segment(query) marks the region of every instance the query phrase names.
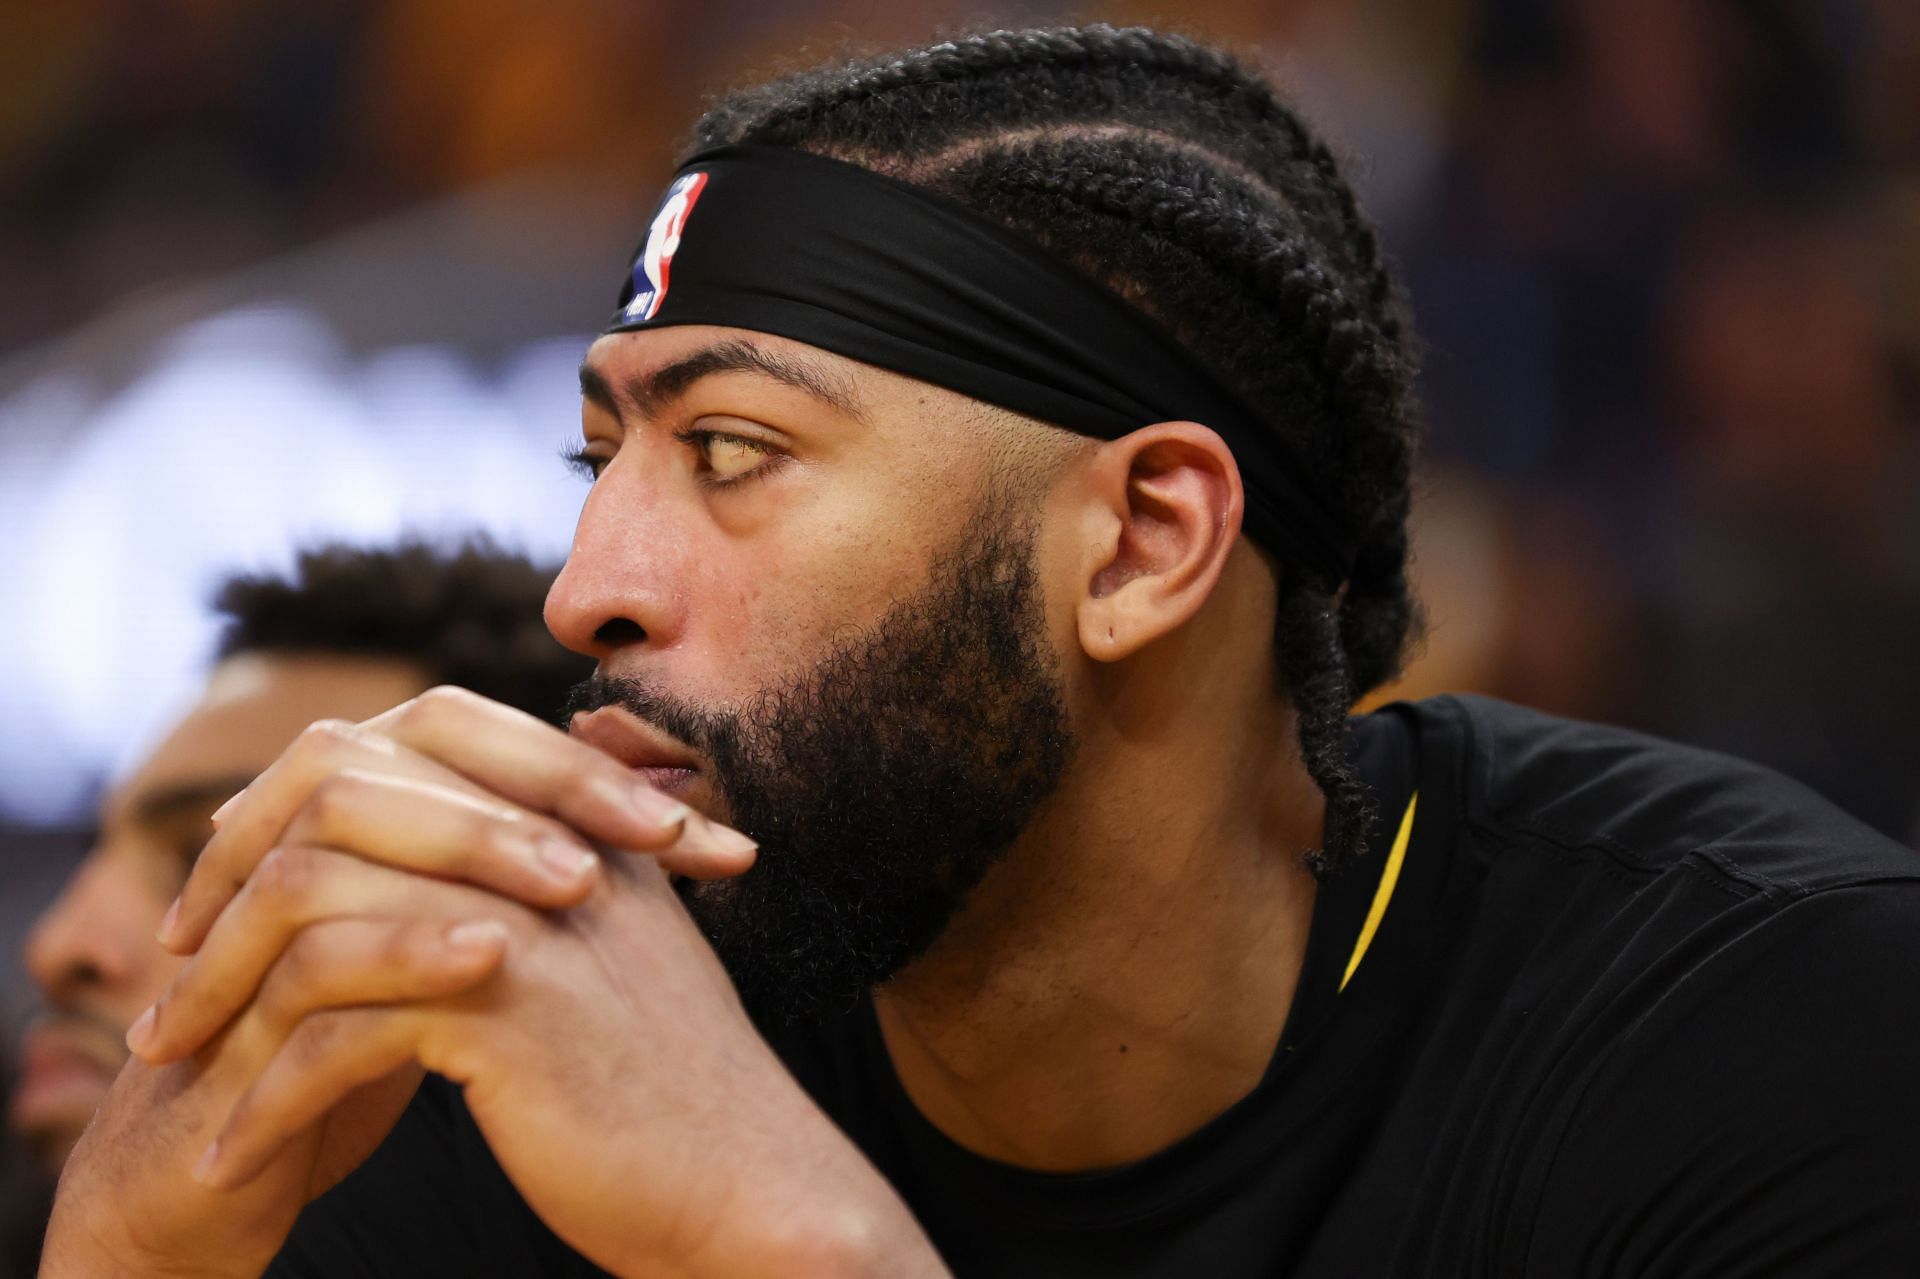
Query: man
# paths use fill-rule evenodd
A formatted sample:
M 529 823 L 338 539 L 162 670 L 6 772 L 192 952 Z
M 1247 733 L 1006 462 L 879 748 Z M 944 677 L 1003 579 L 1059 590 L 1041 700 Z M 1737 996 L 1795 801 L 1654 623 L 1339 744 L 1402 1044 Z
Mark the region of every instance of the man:
M 211 831 L 208 814 L 251 781 L 303 728 L 317 719 L 360 719 L 439 683 L 457 683 L 532 712 L 553 715 L 586 664 L 553 643 L 533 618 L 551 576 L 521 558 L 474 545 L 449 553 L 413 543 L 389 551 L 321 547 L 301 554 L 294 577 L 238 576 L 225 583 L 216 600 L 225 623 L 219 654 L 200 699 L 103 804 L 99 840 L 29 936 L 25 958 L 47 1008 L 25 1037 L 23 1074 L 10 1106 L 9 1122 L 51 1176 L 56 1175 L 125 1061 L 127 1028 L 179 972 L 180 961 L 153 942 L 156 927 Z
M 164 932 L 188 966 L 131 1033 L 136 1053 L 60 1188 L 47 1273 L 366 1275 L 1016 1275 L 1899 1274 L 1920 1265 L 1920 1028 L 1920 870 L 1909 856 L 1778 777 L 1725 759 L 1487 703 L 1441 699 L 1348 722 L 1347 706 L 1393 671 L 1414 614 L 1403 574 L 1411 425 L 1407 343 L 1373 236 L 1324 148 L 1256 76 L 1186 40 L 1101 28 L 991 34 L 755 88 L 715 106 L 647 232 L 613 323 L 586 355 L 583 465 L 596 476 L 546 618 L 599 668 L 575 696 L 571 738 L 472 697 L 436 691 L 359 724 L 312 730 L 228 808 Z

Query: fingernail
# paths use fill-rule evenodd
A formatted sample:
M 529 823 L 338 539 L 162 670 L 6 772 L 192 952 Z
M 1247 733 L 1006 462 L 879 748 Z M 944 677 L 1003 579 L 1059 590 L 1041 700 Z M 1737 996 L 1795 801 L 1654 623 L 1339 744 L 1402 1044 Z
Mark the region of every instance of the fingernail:
M 632 803 L 635 811 L 644 822 L 662 828 L 669 828 L 677 824 L 684 823 L 691 811 L 685 803 L 650 786 L 638 785 L 633 788 Z
M 733 856 L 754 852 L 758 847 L 757 842 L 737 830 L 711 822 L 702 823 L 697 834 L 690 833 L 689 842 L 708 851 Z
M 449 946 L 457 949 L 475 951 L 492 948 L 507 940 L 507 930 L 504 924 L 495 920 L 478 920 L 458 924 L 448 930 L 446 940 Z
M 151 1040 L 157 1017 L 157 1006 L 149 1006 L 132 1024 L 124 1038 L 129 1051 L 138 1054 L 146 1048 Z
M 210 1188 L 216 1188 L 212 1173 L 219 1157 L 220 1143 L 216 1138 L 207 1148 L 193 1167 L 190 1174 L 197 1183 Z
M 224 818 L 246 793 L 245 787 L 219 806 L 211 815 L 210 820 L 214 825 L 218 826 Z
M 176 897 L 166 911 L 156 931 L 156 940 L 164 946 L 168 943 L 179 916 L 181 904 L 180 898 Z
M 574 883 L 585 877 L 594 867 L 596 860 L 592 853 L 557 837 L 548 836 L 539 840 L 537 847 L 537 859 L 556 878 L 568 883 Z

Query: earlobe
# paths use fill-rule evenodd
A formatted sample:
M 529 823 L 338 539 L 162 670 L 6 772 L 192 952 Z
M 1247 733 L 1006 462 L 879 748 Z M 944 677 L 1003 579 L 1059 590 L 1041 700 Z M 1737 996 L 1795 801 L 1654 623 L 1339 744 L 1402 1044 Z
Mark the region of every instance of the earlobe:
M 1103 445 L 1089 475 L 1095 489 L 1090 515 L 1098 518 L 1077 617 L 1080 645 L 1093 661 L 1121 661 L 1189 620 L 1210 597 L 1240 530 L 1244 501 L 1241 479 L 1230 450 L 1216 433 L 1201 425 L 1183 422 L 1155 424 Z

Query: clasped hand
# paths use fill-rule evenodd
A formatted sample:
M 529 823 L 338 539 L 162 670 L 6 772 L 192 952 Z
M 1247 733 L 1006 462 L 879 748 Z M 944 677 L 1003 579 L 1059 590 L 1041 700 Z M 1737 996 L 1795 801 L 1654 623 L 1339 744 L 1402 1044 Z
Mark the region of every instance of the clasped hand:
M 843 1268 L 850 1254 L 884 1239 L 896 1262 L 932 1256 L 892 1191 L 808 1100 L 748 1022 L 719 963 L 672 891 L 667 876 L 735 876 L 753 864 L 754 844 L 641 782 L 618 762 L 529 716 L 456 689 L 436 689 L 365 724 L 317 723 L 217 815 L 218 829 L 162 927 L 161 943 L 191 959 L 128 1037 L 136 1056 L 71 1165 L 49 1239 L 50 1259 L 66 1234 L 101 1237 L 99 1212 L 115 1212 L 148 1261 L 178 1269 L 193 1246 L 263 1259 L 278 1248 L 300 1207 L 364 1160 L 391 1127 L 426 1069 L 456 1081 L 492 1152 L 536 1213 L 578 1250 L 614 1273 L 748 1274 Z M 157 1180 L 188 1168 L 205 1192 L 169 1195 Z M 149 1148 L 140 1159 L 100 1148 L 124 1139 Z
M 554 914 L 618 895 L 653 900 L 652 914 L 672 916 L 661 869 L 698 877 L 738 874 L 752 864 L 754 844 L 639 781 L 617 762 L 529 717 L 454 688 L 436 689 L 362 725 L 329 720 L 313 725 L 262 775 L 215 816 L 219 826 L 162 927 L 161 944 L 191 957 L 170 988 L 129 1032 L 129 1047 L 151 1065 L 186 1058 L 222 1034 L 237 1034 L 272 1055 L 195 1168 L 195 1178 L 214 1189 L 239 1185 L 350 1090 L 415 1060 L 462 1081 L 472 1035 L 448 1034 L 459 1017 L 501 997 L 479 993 L 515 949 L 526 964 L 558 939 L 580 940 L 584 922 Z M 619 859 L 622 850 L 650 851 L 650 859 Z M 585 913 L 603 921 L 611 901 Z M 655 928 L 678 921 L 650 919 L 633 924 Z

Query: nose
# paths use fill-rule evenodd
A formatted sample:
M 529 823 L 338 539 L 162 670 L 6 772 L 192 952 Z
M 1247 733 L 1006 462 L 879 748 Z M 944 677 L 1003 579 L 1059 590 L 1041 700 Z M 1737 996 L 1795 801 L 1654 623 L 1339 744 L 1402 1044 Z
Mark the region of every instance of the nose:
M 638 466 L 638 449 L 618 455 L 588 492 L 565 565 L 550 589 L 543 612 L 549 629 L 564 646 L 604 662 L 615 653 L 637 644 L 666 647 L 677 639 L 685 623 L 691 555 L 687 522 L 676 519 L 673 502 Z
M 119 988 L 140 977 L 143 955 L 159 950 L 152 937 L 166 903 L 146 900 L 153 895 L 118 871 L 98 850 L 86 859 L 53 903 L 36 920 L 25 945 L 25 961 L 31 977 L 50 1003 L 68 1002 L 88 990 Z

